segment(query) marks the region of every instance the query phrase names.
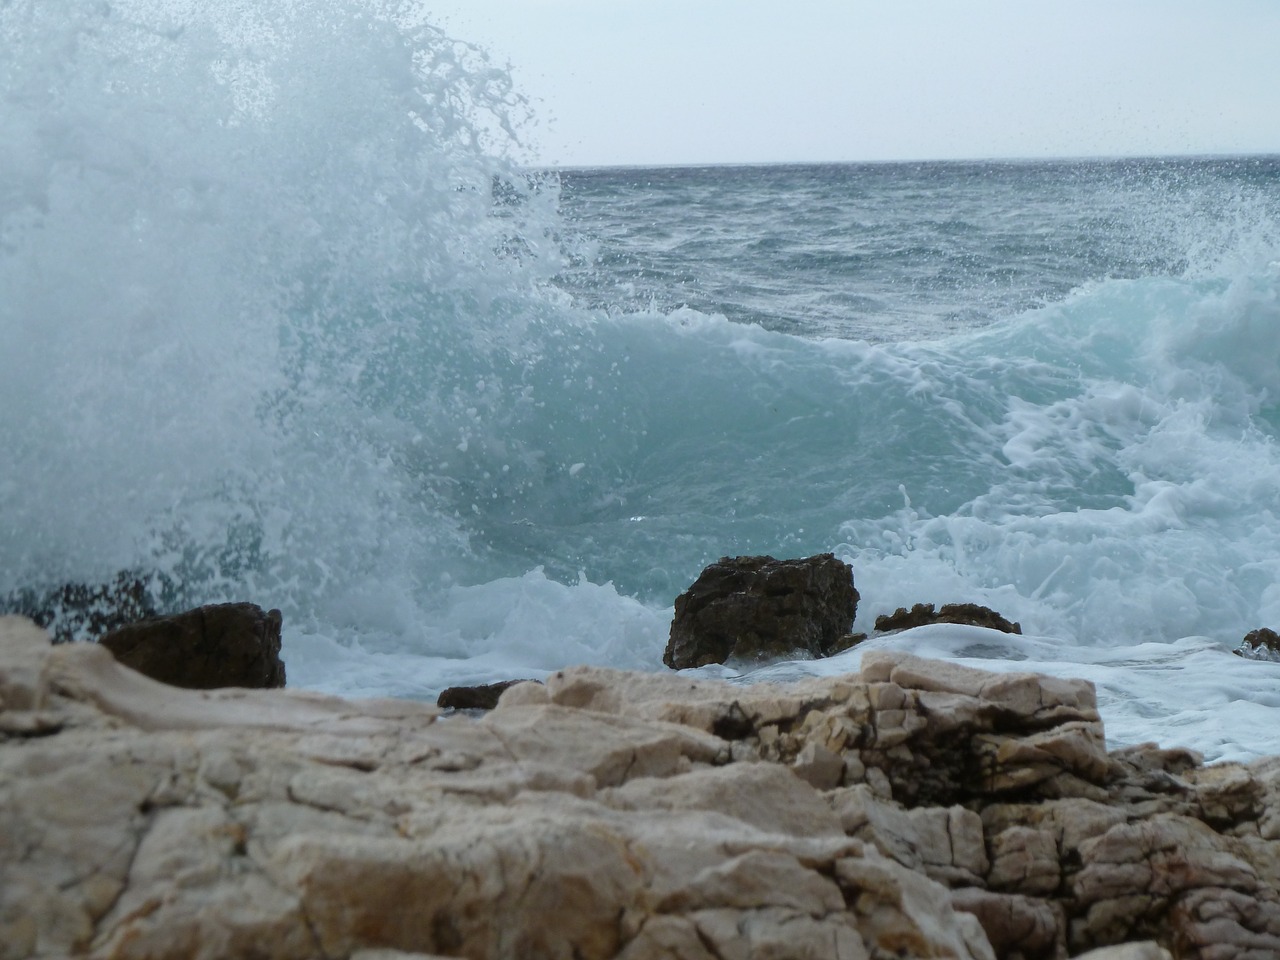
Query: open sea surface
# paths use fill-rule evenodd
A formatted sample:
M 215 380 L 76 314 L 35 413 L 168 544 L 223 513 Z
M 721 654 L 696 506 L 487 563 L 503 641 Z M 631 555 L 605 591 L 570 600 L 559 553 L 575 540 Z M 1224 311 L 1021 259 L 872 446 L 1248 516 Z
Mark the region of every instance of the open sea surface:
M 243 598 L 283 609 L 290 684 L 352 695 L 434 696 L 443 686 L 539 675 L 578 662 L 659 671 L 674 597 L 719 555 L 835 553 L 852 564 L 861 599 L 855 630 L 913 602 L 977 601 L 1023 624 L 1024 637 L 942 625 L 877 639 L 832 660 L 702 669 L 704 675 L 779 678 L 855 670 L 863 648 L 897 648 L 999 670 L 1031 670 L 1095 680 L 1111 742 L 1186 745 L 1216 760 L 1280 753 L 1280 664 L 1231 656 L 1245 632 L 1280 620 L 1280 157 L 531 171 L 519 143 L 536 121 L 506 74 L 477 49 L 444 36 L 415 5 L 379 0 L 271 0 L 251 5 L 152 0 L 57 4 L 0 1 L 0 576 L 0 593 L 142 571 L 169 606 Z

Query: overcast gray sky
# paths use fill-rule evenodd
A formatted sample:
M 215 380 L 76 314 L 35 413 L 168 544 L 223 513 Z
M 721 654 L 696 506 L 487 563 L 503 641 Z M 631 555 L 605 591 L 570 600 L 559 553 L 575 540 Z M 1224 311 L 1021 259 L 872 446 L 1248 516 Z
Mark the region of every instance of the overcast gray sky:
M 823 0 L 432 0 L 439 20 L 451 35 L 479 42 L 512 67 L 519 87 L 534 100 L 539 118 L 535 145 L 540 162 L 567 165 L 699 163 L 1261 152 L 1280 152 L 1280 0 Z

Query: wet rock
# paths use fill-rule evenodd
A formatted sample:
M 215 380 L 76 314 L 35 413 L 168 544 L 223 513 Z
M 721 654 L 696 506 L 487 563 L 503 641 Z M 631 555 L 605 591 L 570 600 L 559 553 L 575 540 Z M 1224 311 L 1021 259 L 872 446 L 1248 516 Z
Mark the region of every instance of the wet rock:
M 1270 628 L 1260 628 L 1252 631 L 1244 637 L 1239 647 L 1232 651 L 1235 655 L 1250 659 L 1268 661 L 1280 661 L 1280 634 Z
M 498 701 L 503 692 L 518 683 L 535 681 L 525 681 L 516 679 L 481 685 L 450 687 L 441 692 L 437 700 L 437 706 L 443 709 L 490 710 L 497 706 Z
M 281 658 L 281 611 L 265 611 L 253 603 L 232 603 L 203 606 L 180 614 L 143 620 L 109 632 L 100 641 L 122 664 L 165 684 L 192 689 L 211 689 L 227 687 L 272 688 L 285 686 L 285 666 Z
M 914 604 L 910 610 L 899 608 L 892 614 L 877 617 L 874 628 L 878 632 L 898 631 L 935 623 L 946 623 L 978 626 L 1013 634 L 1022 634 L 1020 624 L 1009 620 L 987 607 L 970 603 L 945 604 L 936 611 L 932 603 Z
M 854 586 L 852 568 L 829 553 L 795 560 L 777 560 L 769 556 L 725 557 L 705 568 L 692 586 L 675 600 L 675 613 L 663 662 L 674 670 L 737 659 L 754 661 L 798 655 L 826 657 L 852 644 L 848 638 L 860 596 Z

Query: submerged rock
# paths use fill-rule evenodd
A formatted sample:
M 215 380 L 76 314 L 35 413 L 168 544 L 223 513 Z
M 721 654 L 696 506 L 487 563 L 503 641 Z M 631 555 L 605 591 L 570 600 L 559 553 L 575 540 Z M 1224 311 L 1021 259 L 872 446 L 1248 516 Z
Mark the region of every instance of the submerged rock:
M 229 603 L 203 606 L 174 616 L 148 618 L 109 632 L 100 641 L 120 662 L 159 682 L 191 689 L 212 689 L 225 687 L 272 688 L 285 686 L 285 666 L 280 657 L 282 616 L 279 610 L 264 611 L 253 603 Z
M 850 645 L 848 638 L 859 599 L 850 566 L 829 553 L 801 559 L 777 560 L 768 556 L 725 557 L 705 568 L 690 588 L 676 599 L 674 615 L 663 662 L 674 670 L 724 662 L 730 659 L 757 660 L 802 654 L 814 657 L 826 657 Z
M 959 603 L 945 604 L 936 611 L 932 603 L 920 603 L 910 609 L 898 608 L 893 614 L 877 616 L 874 629 L 878 632 L 900 631 L 927 624 L 940 623 L 960 624 L 978 626 L 1013 634 L 1022 634 L 1021 625 L 1008 620 L 991 608 L 971 603 Z
M 409 701 L 355 701 L 291 690 L 185 691 L 159 684 L 119 664 L 99 644 L 50 645 L 44 632 L 17 618 L 0 618 L 0 958 L 11 960 L 61 956 L 201 960 L 243 955 L 272 960 L 428 955 L 476 958 L 574 957 L 594 960 L 933 957 L 967 960 L 1052 960 L 1083 955 L 1112 960 L 1251 960 L 1280 954 L 1280 758 L 1206 767 L 1189 751 L 1142 745 L 1108 754 L 1092 683 L 1022 674 L 997 674 L 898 653 L 868 651 L 859 674 L 757 685 L 583 667 L 514 686 L 480 719 Z

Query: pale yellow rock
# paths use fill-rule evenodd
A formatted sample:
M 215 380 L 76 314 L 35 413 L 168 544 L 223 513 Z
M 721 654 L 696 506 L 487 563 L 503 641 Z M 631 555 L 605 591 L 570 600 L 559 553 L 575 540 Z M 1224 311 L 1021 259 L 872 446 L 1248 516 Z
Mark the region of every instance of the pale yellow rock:
M 791 767 L 794 774 L 818 790 L 828 790 L 839 786 L 844 781 L 845 765 L 843 758 L 820 742 L 809 741 L 799 752 Z
M 1153 941 L 1143 941 L 1143 942 L 1104 947 L 1089 951 L 1079 955 L 1073 960 L 1173 960 L 1172 955 L 1166 950 Z
M 499 697 L 496 709 L 501 709 L 505 707 L 525 706 L 551 703 L 551 697 L 545 684 L 534 681 L 524 681 L 515 684 L 502 691 Z
M 1051 894 L 1058 889 L 1061 879 L 1057 844 L 1051 834 L 1023 826 L 1011 826 L 991 838 L 991 866 L 986 880 L 993 889 L 1033 895 Z
M 1261 811 L 1264 788 L 1247 767 L 1237 764 L 1223 764 L 1196 771 L 1192 781 L 1202 817 L 1213 824 L 1232 825 L 1247 819 L 1257 819 Z
M 44 707 L 47 691 L 42 674 L 45 661 L 52 648 L 48 634 L 24 617 L 0 615 L 0 714 L 12 711 L 35 711 Z
M 1127 821 L 1125 811 L 1113 805 L 1081 798 L 1052 799 L 1038 804 L 990 804 L 984 810 L 982 816 L 986 830 L 993 836 L 1012 826 L 1023 826 L 1047 833 L 1054 838 L 1060 860 L 1077 851 L 1084 841 L 1101 836 L 1114 826 Z
M 535 958 L 937 958 L 1054 960 L 1143 931 L 1165 931 L 1183 960 L 1273 960 L 1280 952 L 1280 762 L 1206 768 L 1185 751 L 1138 748 L 1107 756 L 1089 684 L 983 673 L 899 654 L 866 654 L 862 674 L 756 686 L 580 667 L 507 690 L 496 709 L 480 720 L 394 700 L 353 701 L 290 691 L 178 691 L 147 681 L 90 646 L 52 648 L 43 633 L 9 617 L 0 624 L 0 960 L 254 957 L 263 960 L 391 960 L 458 955 L 484 960 Z
M 492 733 L 514 759 L 544 761 L 553 757 L 563 764 L 594 776 L 598 786 L 614 786 L 638 777 L 669 776 L 686 768 L 691 761 L 713 762 L 725 753 L 725 745 L 718 738 L 681 725 L 608 714 L 594 716 L 589 724 L 582 723 L 581 712 L 555 704 L 512 707 L 489 712 L 479 723 Z
M 716 957 L 722 960 L 854 960 L 868 960 L 868 951 L 859 935 L 845 916 L 815 918 L 800 912 L 775 907 L 742 912 L 724 909 L 698 911 L 693 917 L 700 938 L 711 947 Z
M 867 682 L 890 682 L 906 689 L 957 694 L 1002 705 L 1011 710 L 1028 716 L 1070 719 L 1097 719 L 1095 689 L 1089 681 L 1052 679 L 1029 674 L 995 674 L 950 662 L 929 660 L 897 652 L 868 650 L 861 662 L 861 675 Z
M 829 800 L 846 833 L 876 847 L 882 853 L 908 868 L 921 871 L 931 878 L 947 885 L 982 884 L 989 868 L 985 847 L 982 822 L 978 815 L 961 807 L 926 807 L 907 810 L 896 802 L 879 797 L 867 786 L 861 785 L 830 793 Z
M 657 911 L 664 914 L 689 913 L 703 909 L 728 907 L 754 911 L 764 907 L 781 907 L 817 918 L 843 911 L 844 903 L 840 888 L 831 880 L 805 867 L 793 858 L 777 851 L 754 850 L 701 871 L 680 889 L 671 893 L 656 904 Z
M 897 864 L 870 853 L 865 857 L 843 859 L 837 864 L 836 877 L 844 891 L 850 909 L 858 919 L 857 927 L 868 945 L 890 955 L 928 957 L 973 958 L 977 960 L 994 960 L 995 955 L 977 919 L 971 915 L 953 910 L 946 888 Z M 904 920 L 909 916 L 914 918 L 910 924 Z
M 621 810 L 699 810 L 723 814 L 766 833 L 781 833 L 793 836 L 841 836 L 844 832 L 838 819 L 829 806 L 814 790 L 784 767 L 765 763 L 737 763 L 727 766 L 695 770 L 675 778 L 637 778 L 618 788 L 601 792 L 600 798 L 603 803 Z
M 44 661 L 43 680 L 49 687 L 70 698 L 90 703 L 106 714 L 144 730 L 168 730 L 240 727 L 263 730 L 320 732 L 354 736 L 393 732 L 397 724 L 409 719 L 425 723 L 440 713 L 436 707 L 409 701 L 400 702 L 396 711 L 388 711 L 385 700 L 373 700 L 368 708 L 359 702 L 307 691 L 228 689 L 205 691 L 180 689 L 159 683 L 120 664 L 106 648 L 93 643 L 73 643 L 54 647 Z

